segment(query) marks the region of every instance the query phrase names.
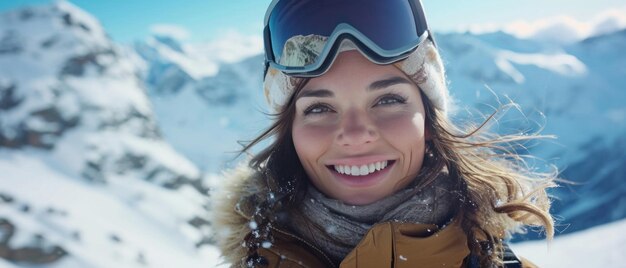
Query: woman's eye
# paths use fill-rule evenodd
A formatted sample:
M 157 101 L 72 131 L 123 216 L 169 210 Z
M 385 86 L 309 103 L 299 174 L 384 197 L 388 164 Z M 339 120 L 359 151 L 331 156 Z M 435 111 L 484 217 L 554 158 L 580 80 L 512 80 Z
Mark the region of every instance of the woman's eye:
M 387 95 L 389 96 L 384 96 L 380 98 L 377 102 L 375 106 L 384 105 L 402 104 L 406 103 L 406 99 L 400 96 L 394 95 Z
M 304 115 L 314 115 L 321 114 L 332 111 L 330 108 L 324 105 L 319 104 L 315 104 L 306 109 L 305 108 Z

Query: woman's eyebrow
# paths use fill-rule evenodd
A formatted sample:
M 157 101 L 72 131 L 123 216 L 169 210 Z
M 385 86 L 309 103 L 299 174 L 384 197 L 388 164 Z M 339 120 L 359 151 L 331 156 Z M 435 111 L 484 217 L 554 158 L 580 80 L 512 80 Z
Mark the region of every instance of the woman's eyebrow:
M 410 81 L 405 78 L 398 76 L 392 78 L 376 81 L 369 85 L 368 90 L 374 90 L 386 88 L 397 84 L 412 84 Z
M 376 81 L 372 83 L 368 86 L 368 91 L 386 88 L 398 84 L 411 84 L 411 82 L 405 78 L 398 76 L 392 78 Z M 334 97 L 334 93 L 332 91 L 325 89 L 305 89 L 298 95 L 297 99 L 304 97 Z
M 305 89 L 299 94 L 298 99 L 304 97 L 334 97 L 334 93 L 332 91 L 325 89 Z

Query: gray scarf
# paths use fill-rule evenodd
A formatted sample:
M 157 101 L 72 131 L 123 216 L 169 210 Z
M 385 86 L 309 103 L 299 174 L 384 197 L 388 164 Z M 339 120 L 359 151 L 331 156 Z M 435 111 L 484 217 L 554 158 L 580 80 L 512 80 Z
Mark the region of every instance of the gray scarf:
M 302 203 L 289 219 L 288 225 L 297 234 L 320 249 L 336 263 L 340 262 L 360 241 L 371 227 L 377 223 L 393 221 L 399 222 L 424 223 L 441 225 L 451 219 L 458 203 L 458 195 L 454 181 L 442 172 L 431 184 L 424 187 L 416 186 L 419 178 L 406 188 L 392 195 L 368 205 L 356 206 L 346 204 L 338 200 L 329 198 L 319 191 L 313 186 L 309 186 L 308 190 Z

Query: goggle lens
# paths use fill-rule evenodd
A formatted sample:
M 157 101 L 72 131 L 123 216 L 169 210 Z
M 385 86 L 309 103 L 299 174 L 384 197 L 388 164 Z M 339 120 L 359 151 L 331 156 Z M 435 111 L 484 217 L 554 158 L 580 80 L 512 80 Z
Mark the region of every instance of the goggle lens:
M 305 67 L 324 60 L 319 56 L 327 45 L 327 41 L 340 24 L 348 24 L 370 40 L 380 49 L 387 51 L 394 51 L 415 44 L 420 37 L 427 29 L 426 21 L 420 2 L 415 0 L 283 0 L 277 2 L 271 12 L 267 25 L 271 49 L 266 48 L 266 53 L 272 53 L 273 60 L 276 64 L 286 67 Z

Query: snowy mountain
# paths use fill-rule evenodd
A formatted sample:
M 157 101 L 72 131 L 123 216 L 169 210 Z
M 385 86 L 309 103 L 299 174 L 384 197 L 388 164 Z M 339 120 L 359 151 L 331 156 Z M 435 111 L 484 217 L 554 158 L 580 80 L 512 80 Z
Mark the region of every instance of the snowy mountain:
M 533 131 L 543 129 L 541 133 L 555 135 L 559 138 L 553 142 L 544 142 L 529 149 L 532 153 L 558 165 L 562 170 L 562 177 L 575 184 L 564 184 L 550 193 L 556 197 L 553 212 L 561 224 L 557 228 L 558 232 L 568 233 L 626 217 L 626 189 L 620 181 L 624 181 L 626 162 L 626 92 L 626 58 L 621 51 L 626 44 L 625 31 L 620 31 L 595 37 L 560 48 L 530 40 L 519 40 L 516 45 L 515 38 L 502 33 L 484 35 L 456 34 L 438 35 L 438 41 L 447 65 L 451 91 L 461 107 L 471 107 L 486 112 L 494 112 L 488 105 L 499 105 L 496 99 L 505 104 L 509 98 L 521 106 L 523 114 L 512 112 L 500 118 L 499 127 L 503 132 L 513 133 L 526 129 Z M 537 162 L 539 167 L 544 163 Z
M 145 60 L 148 67 L 143 73 L 148 86 L 148 90 L 156 116 L 162 128 L 164 138 L 178 150 L 200 167 L 209 171 L 216 172 L 236 162 L 237 151 L 242 148 L 237 141 L 250 139 L 270 122 L 263 113 L 264 107 L 263 95 L 260 86 L 262 82 L 262 57 L 258 55 L 236 61 L 221 59 L 215 55 L 221 54 L 225 48 L 207 49 L 208 46 L 186 46 L 177 44 L 184 49 L 174 49 L 171 45 L 175 40 L 171 38 L 155 37 L 145 42 L 135 43 L 136 52 Z M 212 66 L 217 69 L 201 73 L 189 66 Z M 167 44 L 157 40 L 169 40 Z
M 214 248 L 209 246 L 211 234 L 206 215 L 208 187 L 199 169 L 162 139 L 141 74 L 146 67 L 134 51 L 112 43 L 100 25 L 91 15 L 64 1 L 59 1 L 52 5 L 19 9 L 0 15 L 0 258 L 25 265 L 48 264 L 60 267 L 135 267 L 140 266 L 163 267 L 201 267 L 218 261 Z
M 126 48 L 112 43 L 99 23 L 90 15 L 66 2 L 60 1 L 53 5 L 20 9 L 0 15 L 0 266 L 48 264 L 52 267 L 211 267 L 218 264 L 217 251 L 212 247 L 210 222 L 206 221 L 208 189 L 219 184 L 219 171 L 237 163 L 238 141 L 252 139 L 270 124 L 262 91 L 262 57 L 254 40 L 228 41 L 210 44 L 188 44 L 168 35 L 157 35 Z M 622 29 L 566 45 L 514 37 L 502 32 L 483 34 L 456 33 L 435 35 L 446 64 L 451 92 L 457 103 L 456 115 L 460 118 L 472 117 L 468 111 L 493 112 L 493 107 L 510 99 L 520 104 L 523 114 L 512 110 L 500 117 L 495 129 L 503 132 L 538 131 L 559 136 L 559 140 L 537 144 L 530 152 L 559 165 L 563 178 L 574 182 L 551 191 L 557 198 L 553 211 L 559 220 L 558 235 L 626 218 L 626 188 L 623 183 L 626 161 L 626 57 L 622 50 L 626 43 L 626 32 Z M 587 237 L 601 229 L 623 234 L 624 224 L 617 223 L 556 239 L 554 247 L 581 241 L 569 237 Z M 534 259 L 528 252 L 536 252 L 536 244 L 521 244 L 521 255 Z M 616 245 L 623 245 L 623 235 L 617 235 Z M 532 162 L 540 168 L 546 163 Z

